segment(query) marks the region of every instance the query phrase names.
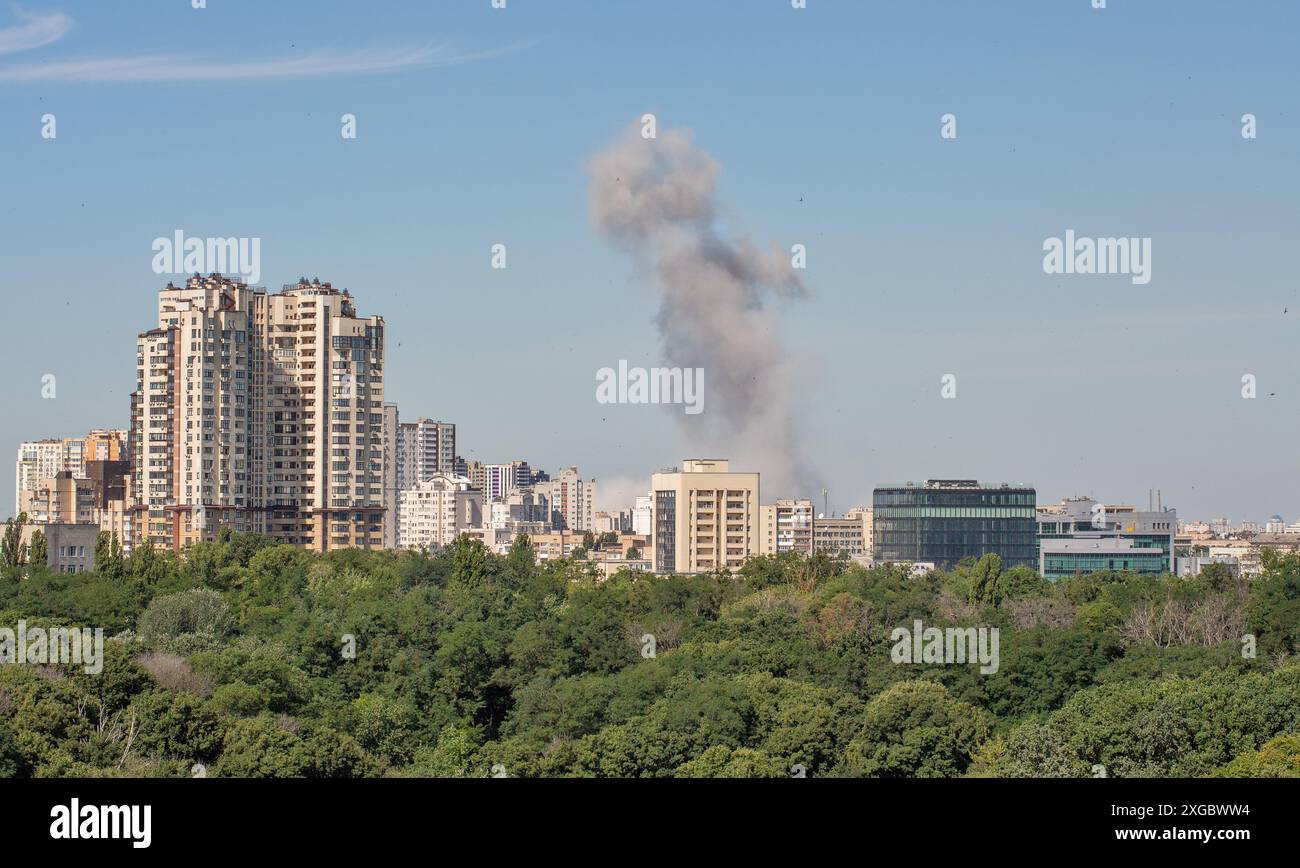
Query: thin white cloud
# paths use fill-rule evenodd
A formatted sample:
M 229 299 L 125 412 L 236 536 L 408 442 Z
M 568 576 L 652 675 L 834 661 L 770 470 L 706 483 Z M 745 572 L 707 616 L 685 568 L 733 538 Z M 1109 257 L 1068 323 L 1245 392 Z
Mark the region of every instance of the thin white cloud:
M 21 23 L 13 26 L 0 27 L 0 55 L 21 52 L 45 46 L 59 39 L 73 27 L 73 20 L 62 12 L 34 13 L 28 12 L 19 7 L 14 7 L 14 13 Z
M 187 82 L 316 77 L 381 73 L 412 69 L 454 65 L 495 58 L 517 52 L 535 43 L 530 42 L 482 51 L 463 51 L 448 43 L 432 45 L 341 51 L 318 50 L 297 56 L 262 60 L 244 60 L 186 55 L 150 55 L 96 59 L 55 61 L 0 68 L 0 84 L 28 83 L 101 84 Z

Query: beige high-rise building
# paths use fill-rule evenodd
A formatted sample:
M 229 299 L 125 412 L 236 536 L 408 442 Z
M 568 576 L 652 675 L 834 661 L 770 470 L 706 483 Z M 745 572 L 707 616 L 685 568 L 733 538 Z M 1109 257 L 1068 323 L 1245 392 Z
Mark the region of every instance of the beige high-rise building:
M 84 440 L 84 461 L 113 461 L 130 460 L 126 450 L 127 431 L 122 429 L 92 429 Z
M 779 554 L 785 552 L 796 552 L 807 556 L 813 554 L 813 505 L 810 499 L 778 499 L 774 504 L 761 506 L 761 523 L 760 554 Z
M 358 318 L 350 293 L 317 280 L 286 286 L 275 295 L 217 275 L 193 276 L 180 288 L 170 284 L 159 293 L 158 328 L 140 334 L 137 349 L 138 383 L 132 396 L 133 504 L 134 539 L 177 549 L 194 540 L 213 537 L 220 526 L 265 533 L 288 543 L 322 551 L 343 547 L 382 547 L 384 518 L 383 385 L 384 325 L 381 317 Z
M 26 513 L 28 524 L 98 524 L 99 518 L 96 488 L 90 480 L 75 478 L 70 471 L 60 471 L 31 490 L 23 491 L 20 495 L 19 513 Z
M 15 470 L 15 509 L 22 511 L 22 494 L 43 487 L 59 473 L 66 472 L 76 479 L 87 478 L 87 463 L 94 461 L 118 461 L 127 459 L 125 448 L 125 432 L 113 429 L 93 429 L 84 437 L 54 438 L 23 442 L 18 449 Z
M 475 460 L 471 460 L 466 463 L 464 475 L 471 481 L 471 486 L 481 491 L 485 490 L 486 480 L 486 467 L 481 461 Z
M 548 498 L 554 519 L 552 524 L 558 524 L 558 529 L 583 532 L 594 529 L 594 505 L 596 480 L 582 480 L 576 467 L 569 467 L 561 470 L 554 479 L 538 484 L 534 487 Z
M 699 573 L 722 569 L 735 570 L 760 550 L 760 529 L 759 473 L 730 472 L 728 460 L 694 459 L 684 461 L 681 469 L 652 474 L 651 480 L 653 544 L 650 549 L 654 572 Z

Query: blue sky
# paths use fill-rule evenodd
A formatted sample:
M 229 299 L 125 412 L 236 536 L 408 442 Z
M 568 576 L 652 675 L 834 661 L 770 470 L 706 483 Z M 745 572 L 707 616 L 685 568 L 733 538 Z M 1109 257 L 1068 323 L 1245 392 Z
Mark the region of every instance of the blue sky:
M 686 127 L 718 164 L 724 229 L 762 243 L 807 244 L 809 299 L 780 309 L 784 345 L 806 374 L 790 406 L 836 511 L 869 499 L 874 484 L 939 476 L 1032 482 L 1044 503 L 1075 493 L 1140 504 L 1153 486 L 1186 517 L 1300 518 L 1296 452 L 1300 305 L 1293 251 L 1300 224 L 1297 164 L 1300 7 L 1282 0 L 1236 4 L 1158 0 L 979 2 L 812 0 L 800 11 L 784 0 L 511 0 L 503 11 L 484 0 L 329 2 L 145 0 L 117 3 L 28 0 L 0 11 L 0 292 L 9 299 L 0 441 L 10 456 L 20 440 L 127 424 L 136 333 L 155 324 L 151 240 L 174 233 L 262 238 L 262 282 L 271 287 L 315 275 L 351 289 L 363 314 L 381 313 L 389 324 L 387 394 L 406 414 L 456 421 L 464 456 L 496 462 L 521 457 L 549 470 L 572 464 L 630 498 L 655 470 L 696 451 L 664 407 L 597 405 L 594 372 L 623 358 L 647 366 L 660 362 L 655 299 L 627 257 L 595 236 L 587 213 L 588 162 L 645 111 L 664 128 Z M 1043 274 L 1041 243 L 1069 228 L 1082 235 L 1152 237 L 1153 278 Z M 509 268 L 489 268 L 492 244 L 508 245 Z M 940 115 L 957 115 L 957 140 L 940 139 Z M 957 375 L 958 399 L 940 399 L 942 374 Z M 342 114 L 357 115 L 358 138 L 339 137 Z M 56 114 L 58 139 L 41 139 L 40 117 Z M 1240 397 L 1242 374 L 1258 377 L 1259 398 Z M 41 399 L 43 374 L 58 376 L 58 398 Z M 1242 139 L 1240 116 L 1258 117 L 1258 138 Z M 0 463 L 0 490 L 12 490 L 12 459 Z

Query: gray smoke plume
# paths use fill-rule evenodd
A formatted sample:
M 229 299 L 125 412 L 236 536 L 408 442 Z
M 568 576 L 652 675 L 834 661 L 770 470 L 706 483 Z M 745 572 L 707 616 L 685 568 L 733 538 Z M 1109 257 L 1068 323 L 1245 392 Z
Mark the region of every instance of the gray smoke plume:
M 597 155 L 591 162 L 590 215 L 595 228 L 602 235 L 631 253 L 661 300 L 657 319 L 666 366 L 704 368 L 704 412 L 695 416 L 675 413 L 687 427 L 691 448 L 709 453 L 699 457 L 731 457 L 736 470 L 759 470 L 763 475 L 764 501 L 779 496 L 816 496 L 815 480 L 799 458 L 807 446 L 798 439 L 793 395 L 794 373 L 777 331 L 779 316 L 765 304 L 772 299 L 795 300 L 808 295 L 787 253 L 774 245 L 761 250 L 745 239 L 724 238 L 716 228 L 715 180 L 719 167 L 706 152 L 694 147 L 689 130 L 661 131 L 656 139 L 644 139 L 635 125 L 621 141 Z

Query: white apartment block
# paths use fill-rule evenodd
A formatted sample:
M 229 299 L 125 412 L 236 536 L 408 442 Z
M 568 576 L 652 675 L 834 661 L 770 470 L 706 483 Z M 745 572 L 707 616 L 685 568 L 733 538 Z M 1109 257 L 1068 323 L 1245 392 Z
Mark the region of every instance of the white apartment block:
M 463 532 L 483 526 L 483 493 L 472 487 L 469 478 L 436 473 L 433 478 L 399 492 L 397 543 L 402 548 L 429 551 L 451 544 Z
M 319 281 L 301 281 L 274 295 L 216 275 L 193 277 L 182 287 L 169 286 L 159 292 L 157 328 L 140 334 L 137 345 L 138 382 L 132 397 L 134 537 L 177 550 L 194 539 L 211 538 L 220 525 L 261 533 L 321 552 L 341 547 L 382 547 L 384 514 L 383 399 L 384 329 L 382 317 L 357 318 L 351 295 Z
M 65 452 L 64 441 L 59 439 L 48 439 L 21 443 L 18 448 L 15 470 L 15 517 L 21 510 L 22 492 L 35 490 L 65 468 Z
M 504 498 L 514 489 L 516 480 L 515 465 L 511 464 L 486 464 L 483 468 L 483 490 L 485 501 L 490 502 Z
M 635 534 L 649 536 L 652 532 L 652 496 L 648 495 L 635 497 L 632 521 L 632 529 Z
M 812 501 L 807 499 L 778 499 L 774 504 L 762 506 L 760 514 L 761 522 L 760 554 L 778 554 L 792 551 L 809 557 L 813 552 L 813 530 L 814 510 Z
M 552 510 L 545 494 L 530 488 L 516 488 L 503 498 L 489 502 L 484 497 L 484 509 L 485 525 L 497 529 L 517 527 L 524 525 L 537 525 L 537 530 L 529 529 L 527 533 L 541 533 L 550 529 L 552 522 Z
M 397 473 L 399 489 L 410 488 L 421 482 L 428 481 L 438 474 L 455 474 L 456 442 L 456 425 L 449 423 L 420 418 L 414 422 L 401 423 L 397 440 Z

